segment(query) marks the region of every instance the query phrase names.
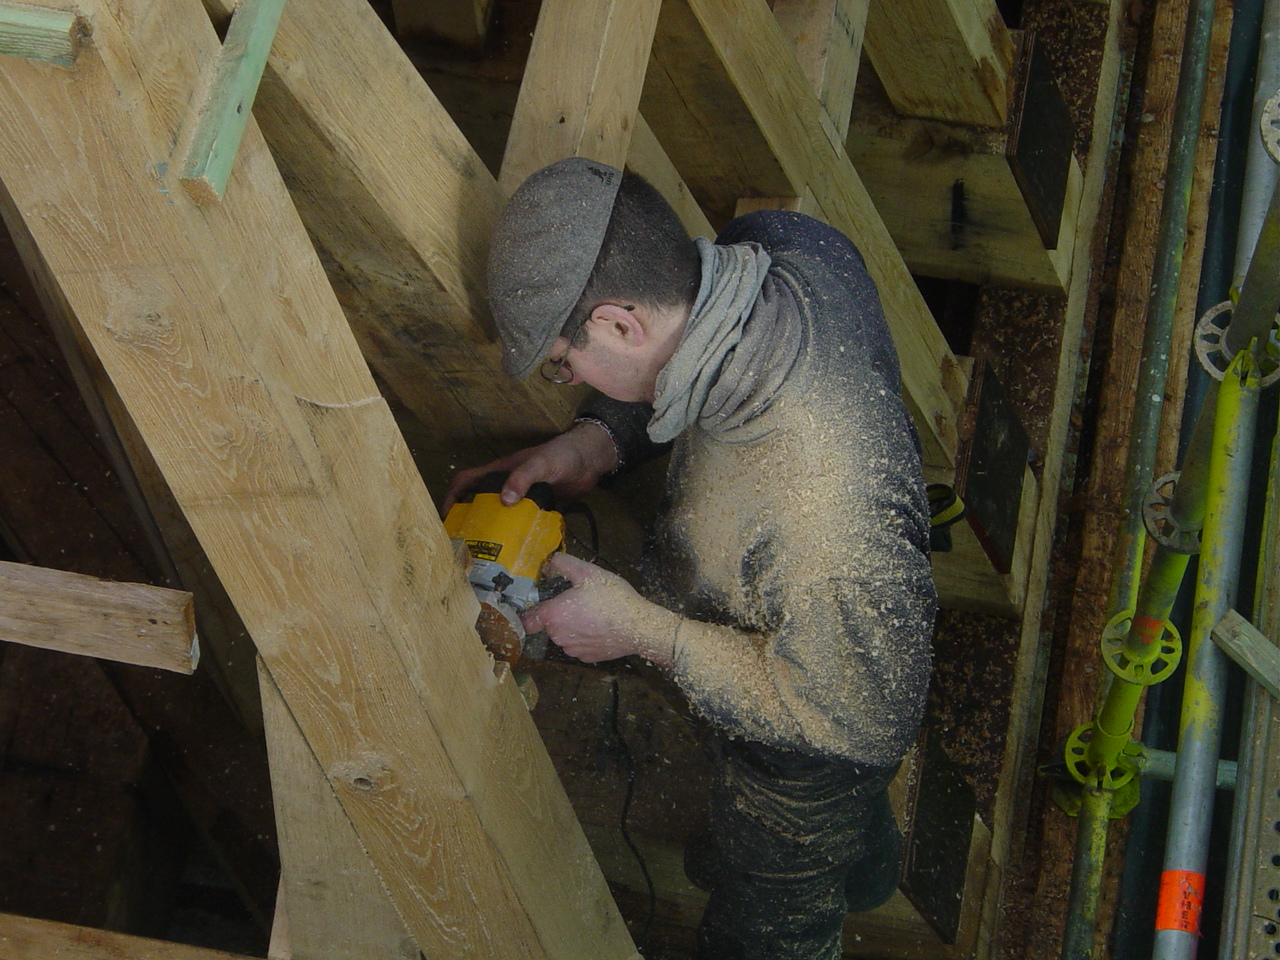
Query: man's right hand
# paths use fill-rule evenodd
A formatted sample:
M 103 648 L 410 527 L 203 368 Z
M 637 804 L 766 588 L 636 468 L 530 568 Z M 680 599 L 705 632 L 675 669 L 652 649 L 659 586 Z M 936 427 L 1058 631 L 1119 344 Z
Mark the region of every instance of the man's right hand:
M 501 493 L 502 502 L 511 506 L 523 498 L 532 484 L 541 481 L 549 482 L 558 497 L 569 500 L 578 497 L 593 489 L 600 477 L 617 467 L 617 451 L 609 434 L 595 422 L 581 422 L 566 432 L 542 444 L 524 449 L 481 466 L 465 469 L 456 474 L 447 491 L 441 509 L 442 516 L 469 489 L 490 472 L 499 471 L 510 473 Z

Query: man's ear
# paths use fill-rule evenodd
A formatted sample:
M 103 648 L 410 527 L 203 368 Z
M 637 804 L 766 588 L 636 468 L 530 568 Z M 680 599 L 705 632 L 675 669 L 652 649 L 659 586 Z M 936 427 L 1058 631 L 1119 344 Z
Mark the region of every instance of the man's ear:
M 593 334 L 597 333 L 606 339 L 611 338 L 633 347 L 642 345 L 647 338 L 648 332 L 645 326 L 637 316 L 634 307 L 629 309 L 621 305 L 609 303 L 604 303 L 595 307 L 590 318 L 594 328 Z

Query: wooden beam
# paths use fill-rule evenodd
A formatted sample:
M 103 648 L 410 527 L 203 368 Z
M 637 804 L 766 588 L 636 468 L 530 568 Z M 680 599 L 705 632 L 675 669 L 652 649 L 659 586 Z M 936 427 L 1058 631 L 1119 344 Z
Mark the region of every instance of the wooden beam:
M 459 46 L 478 49 L 484 44 L 494 0 L 391 0 L 397 35 L 404 37 L 424 35 L 439 37 Z
M 217 70 L 200 110 L 199 118 L 181 178 L 182 184 L 198 203 L 216 202 L 223 194 L 263 72 L 285 0 L 239 0 L 218 57 Z
M 5 1 L 0 3 L 0 55 L 21 57 L 49 62 L 68 67 L 74 63 L 82 40 L 89 32 L 87 25 L 75 12 L 50 9 Z
M 37 647 L 190 674 L 199 660 L 192 594 L 139 583 L 117 583 L 90 576 L 0 560 L 0 639 Z
M 1234 610 L 1229 610 L 1212 630 L 1212 638 L 1225 653 L 1274 698 L 1280 699 L 1280 648 Z
M 273 932 L 287 930 L 289 960 L 418 960 L 419 950 L 387 895 L 351 823 L 274 681 L 259 657 L 258 666 L 281 859 L 281 883 Z
M 870 0 L 775 0 L 772 9 L 784 34 L 794 45 L 798 60 L 805 75 L 816 92 L 840 142 L 847 137 Z
M 250 123 L 223 204 L 199 209 L 180 191 L 173 170 L 160 173 L 194 84 L 180 82 L 185 65 L 207 61 L 217 50 L 216 34 L 195 2 L 91 2 L 96 42 L 73 77 L 18 62 L 0 76 L 0 122 L 24 133 L 0 143 L 0 178 L 49 265 L 50 272 L 192 524 L 420 949 L 457 957 L 634 957 L 634 950 L 513 683 L 499 681 L 472 629 L 476 603 L 456 566 L 436 513 L 328 285 L 256 127 Z M 88 230 L 102 242 L 79 243 Z
M 871 4 L 866 26 L 865 49 L 897 110 L 905 115 L 987 127 L 1002 127 L 1006 119 L 1015 47 L 994 0 L 877 0 Z
M 508 196 L 526 177 L 548 164 L 571 156 L 582 156 L 622 168 L 627 158 L 661 0 L 607 0 L 586 4 L 570 0 L 546 0 L 542 4 L 502 164 L 499 186 Z
M 671 204 L 690 235 L 714 239 L 716 232 L 642 115 L 637 112 L 635 126 L 626 160 L 627 167 L 650 182 Z
M 441 493 L 457 467 L 495 457 L 566 427 L 581 395 L 533 378 L 517 385 L 501 372 L 500 348 L 489 313 L 485 285 L 488 239 L 503 200 L 496 182 L 369 4 L 363 0 L 311 0 L 285 8 L 253 109 L 367 359 L 388 389 L 423 422 L 424 430 L 418 458 L 430 489 Z M 222 23 L 232 14 L 233 0 L 204 0 L 210 15 Z
M 1070 281 L 1083 178 L 1078 162 L 1071 156 L 1066 197 L 1055 248 L 1046 249 L 1006 157 L 1007 136 L 1002 132 L 897 116 L 881 86 L 871 81 L 859 83 L 846 149 L 911 272 L 940 278 L 1013 286 L 1051 293 L 1065 293 Z
M 817 133 L 825 127 L 823 109 L 799 66 L 794 53 L 766 6 L 717 0 L 667 0 L 663 5 L 641 107 L 675 164 L 707 209 L 728 216 L 740 198 L 802 196 L 811 189 L 822 218 L 857 243 L 877 284 L 902 363 L 905 398 L 916 416 L 927 461 L 944 471 L 953 464 L 958 441 L 958 421 L 968 381 L 947 346 L 841 144 Z
M 123 956 L 134 960 L 251 960 L 247 957 L 221 951 L 134 936 L 98 929 L 19 916 L 0 912 L 0 956 L 7 960 L 117 960 Z

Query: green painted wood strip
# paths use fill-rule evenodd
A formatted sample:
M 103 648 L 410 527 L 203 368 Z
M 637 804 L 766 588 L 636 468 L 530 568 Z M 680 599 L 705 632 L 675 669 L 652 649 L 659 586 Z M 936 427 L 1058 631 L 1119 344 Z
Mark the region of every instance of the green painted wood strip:
M 1212 631 L 1212 638 L 1225 653 L 1270 693 L 1272 697 L 1280 699 L 1280 648 L 1234 610 L 1228 610 Z
M 198 202 L 211 202 L 220 199 L 225 190 L 277 28 L 285 0 L 244 0 L 236 7 L 223 45 L 216 76 L 204 105 L 181 178 L 183 185 Z
M 56 10 L 0 1 L 0 55 L 15 56 L 69 66 L 74 62 L 81 37 L 86 31 L 75 12 Z

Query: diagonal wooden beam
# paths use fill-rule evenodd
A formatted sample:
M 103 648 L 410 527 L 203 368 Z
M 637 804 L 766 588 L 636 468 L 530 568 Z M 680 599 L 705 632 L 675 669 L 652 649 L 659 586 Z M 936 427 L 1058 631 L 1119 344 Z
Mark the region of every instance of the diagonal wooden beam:
M 456 466 L 507 453 L 515 446 L 563 428 L 572 418 L 578 396 L 533 378 L 517 385 L 501 372 L 500 350 L 488 311 L 485 284 L 488 237 L 504 199 L 493 178 L 366 0 L 312 0 L 286 5 L 253 110 L 371 367 L 425 427 L 420 458 L 430 489 L 442 491 Z M 214 21 L 223 22 L 232 14 L 233 0 L 203 0 Z
M 183 65 L 211 62 L 218 39 L 194 0 L 99 0 L 85 4 L 95 26 L 95 44 L 72 73 L 25 62 L 9 64 L 0 79 L 0 123 L 21 133 L 0 143 L 0 182 L 44 258 L 44 268 L 121 397 L 217 571 L 419 947 L 431 954 L 465 957 L 634 957 L 634 950 L 514 684 L 498 680 L 471 627 L 476 609 L 420 479 L 334 298 L 254 123 L 250 124 L 222 204 L 197 209 L 164 165 L 188 133 L 179 128 L 193 85 L 181 83 Z
M 765 5 L 731 3 L 727 0 L 667 0 L 663 7 L 641 107 L 673 161 L 708 209 L 728 215 L 740 197 L 802 197 L 811 190 L 821 217 L 857 242 L 878 287 L 902 363 L 905 396 L 916 417 L 927 459 L 941 475 L 952 467 L 958 442 L 959 414 L 963 407 L 968 379 L 950 352 L 842 145 L 818 132 L 825 129 L 823 109 L 801 69 L 788 42 Z
M 507 143 L 498 185 L 509 195 L 526 177 L 549 163 L 572 156 L 583 156 L 621 168 L 625 164 L 636 123 L 636 115 L 661 0 L 607 0 L 586 4 L 570 0 L 545 0 L 541 7 Z
M 192 594 L 186 592 L 136 583 L 118 583 L 80 574 L 0 560 L 0 640 L 188 674 L 193 673 L 198 659 Z
M 287 938 L 290 960 L 323 960 L 332 956 L 352 960 L 417 960 L 420 952 L 383 887 L 335 793 L 273 679 L 259 657 L 259 677 L 281 859 L 281 881 L 273 930 L 273 944 L 280 932 Z
M 1002 127 L 1006 119 L 1014 59 L 1014 45 L 994 0 L 872 0 L 866 26 L 865 49 L 898 111 L 905 115 L 989 127 Z
M 793 43 L 801 67 L 816 93 L 834 129 L 837 140 L 843 141 L 848 133 L 856 80 L 858 75 L 870 0 L 776 0 L 772 5 L 773 12 L 785 36 Z

